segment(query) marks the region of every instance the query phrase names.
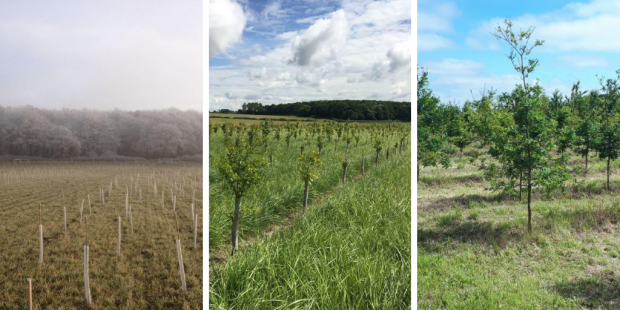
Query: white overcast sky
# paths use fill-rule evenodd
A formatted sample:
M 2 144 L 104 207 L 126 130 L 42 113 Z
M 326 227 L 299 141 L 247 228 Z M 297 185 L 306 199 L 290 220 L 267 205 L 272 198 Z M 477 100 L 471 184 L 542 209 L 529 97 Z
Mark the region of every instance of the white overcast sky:
M 203 70 L 202 19 L 202 1 L 190 0 L 133 0 L 129 1 L 113 0 L 98 1 L 56 0 L 42 0 L 20 1 L 1 0 L 0 5 L 0 105 L 9 106 L 30 105 L 45 108 L 84 108 L 109 110 L 116 108 L 130 110 L 171 108 L 202 110 L 202 74 Z
M 411 39 L 411 0 L 209 0 L 209 111 L 223 108 L 238 109 L 242 103 L 253 101 L 270 104 L 316 100 L 343 99 L 363 99 L 411 101 L 411 62 L 413 46 Z

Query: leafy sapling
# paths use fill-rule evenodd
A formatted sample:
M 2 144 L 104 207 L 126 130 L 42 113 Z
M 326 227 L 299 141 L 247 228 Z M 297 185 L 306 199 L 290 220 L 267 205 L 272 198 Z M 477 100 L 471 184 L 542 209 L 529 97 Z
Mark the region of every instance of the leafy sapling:
M 227 154 L 217 159 L 215 165 L 219 172 L 222 174 L 227 185 L 232 191 L 235 197 L 235 207 L 232 226 L 232 256 L 238 250 L 238 233 L 240 217 L 240 207 L 242 198 L 250 188 L 259 182 L 260 178 L 260 169 L 266 165 L 256 153 L 255 148 L 250 145 L 247 141 L 240 137 L 237 144 L 226 143 Z
M 316 153 L 312 152 L 309 154 L 299 156 L 299 164 L 298 168 L 300 173 L 301 179 L 304 183 L 304 197 L 303 206 L 306 210 L 307 205 L 309 186 L 318 176 L 316 172 L 316 165 L 321 163 L 321 160 Z

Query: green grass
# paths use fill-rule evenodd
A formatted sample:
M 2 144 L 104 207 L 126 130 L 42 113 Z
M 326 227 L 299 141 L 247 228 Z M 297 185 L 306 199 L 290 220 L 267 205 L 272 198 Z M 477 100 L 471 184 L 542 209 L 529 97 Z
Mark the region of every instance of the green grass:
M 268 146 L 273 149 L 274 166 L 262 169 L 264 174 L 261 183 L 251 188 L 242 199 L 241 206 L 240 242 L 249 237 L 254 236 L 269 226 L 281 223 L 284 218 L 302 207 L 303 201 L 303 184 L 298 171 L 298 159 L 303 138 L 292 139 L 288 150 L 283 137 L 280 141 L 273 141 L 273 136 Z M 211 138 L 209 160 L 209 214 L 210 218 L 209 231 L 210 252 L 228 247 L 230 242 L 231 217 L 234 210 L 234 197 L 222 178 L 213 164 L 215 158 L 223 155 L 225 151 L 221 130 Z M 342 141 L 338 144 L 338 149 L 334 151 L 334 141 L 325 140 L 321 158 L 323 163 L 318 166 L 318 179 L 310 186 L 309 203 L 313 203 L 322 196 L 332 191 L 342 182 L 342 168 L 341 164 L 345 156 L 346 142 Z M 373 169 L 375 151 L 370 144 L 370 138 L 369 134 L 364 134 L 356 148 L 355 140 L 351 142 L 348 152 L 349 165 L 346 180 L 351 181 L 355 176 L 361 174 L 361 167 L 362 155 L 365 155 L 365 168 L 367 172 Z M 310 145 L 303 152 L 318 151 L 314 140 L 310 140 Z M 385 150 L 381 152 L 380 161 L 385 161 Z M 268 160 L 270 151 L 266 152 L 263 159 Z
M 605 180 L 604 163 L 596 160 L 587 175 L 573 175 L 579 183 L 568 182 L 566 191 L 555 193 L 549 200 L 537 191 L 533 201 L 533 233 L 527 233 L 527 205 L 514 199 L 500 197 L 483 189 L 488 186 L 481 177 L 482 172 L 468 164 L 448 168 L 422 168 L 418 190 L 418 309 L 589 309 L 593 308 L 616 309 L 620 307 L 620 226 L 620 178 L 612 170 L 612 193 L 603 190 Z M 576 158 L 571 163 L 582 167 L 583 161 Z
M 289 229 L 281 231 L 269 238 L 261 238 L 254 244 L 246 248 L 220 269 L 216 268 L 210 277 L 210 308 L 217 309 L 410 309 L 411 280 L 410 275 L 411 247 L 410 243 L 411 193 L 411 177 L 410 150 L 396 156 L 390 156 L 390 160 L 367 172 L 364 177 L 341 188 L 332 195 L 297 218 Z
M 34 309 L 85 309 L 86 305 L 84 294 L 83 265 L 84 225 L 80 223 L 80 201 L 85 198 L 84 215 L 88 217 L 90 255 L 90 285 L 94 309 L 159 309 L 164 308 L 195 309 L 201 306 L 203 294 L 202 274 L 202 164 L 180 164 L 168 165 L 142 164 L 85 163 L 76 164 L 0 166 L 0 297 L 0 309 L 25 309 L 28 303 L 28 291 L 27 278 L 33 278 Z M 170 191 L 176 181 L 178 186 L 174 191 L 177 196 L 177 209 L 188 291 L 185 295 L 181 290 L 175 240 Z M 197 177 L 196 210 L 199 217 L 198 249 L 193 249 L 193 234 L 191 228 L 190 209 L 193 181 Z M 42 206 L 44 245 L 44 263 L 38 264 L 38 228 L 39 202 Z M 134 230 L 133 235 L 124 211 L 126 187 L 130 188 Z M 120 259 L 116 257 L 117 235 L 117 214 L 122 216 L 122 242 Z M 107 191 L 110 182 L 116 183 L 118 179 L 118 187 L 114 184 L 111 195 L 105 197 L 105 206 L 99 199 L 98 191 L 101 185 Z M 166 210 L 161 209 L 161 194 L 155 195 L 152 184 L 153 180 L 158 183 L 158 191 L 165 190 Z M 67 208 L 68 236 L 64 236 L 62 195 Z M 92 214 L 88 207 L 87 194 L 91 196 Z M 142 190 L 142 203 L 139 198 L 139 190 Z
M 268 115 L 235 114 L 209 113 L 209 124 L 217 124 L 232 123 L 237 124 L 241 123 L 246 124 L 259 124 L 267 119 L 271 119 L 275 123 L 283 123 L 288 122 L 295 123 L 299 121 L 303 124 L 317 121 L 322 122 L 326 122 L 327 120 L 304 117 L 290 116 Z

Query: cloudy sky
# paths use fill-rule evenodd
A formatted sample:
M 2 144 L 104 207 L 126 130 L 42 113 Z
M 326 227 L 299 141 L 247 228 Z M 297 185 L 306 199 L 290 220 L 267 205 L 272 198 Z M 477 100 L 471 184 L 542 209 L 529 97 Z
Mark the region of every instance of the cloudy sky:
M 255 101 L 268 104 L 331 99 L 365 99 L 411 101 L 411 57 L 413 46 L 411 39 L 411 0 L 263 0 L 209 0 L 209 111 L 223 108 L 238 109 L 243 102 Z
M 490 33 L 507 17 L 514 19 L 516 29 L 535 27 L 533 38 L 545 40 L 545 45 L 534 49 L 532 56 L 540 60 L 540 65 L 530 77 L 530 81 L 537 79 L 550 95 L 556 88 L 566 95 L 574 82 L 581 81 L 582 89 L 599 88 L 597 76 L 615 77 L 615 71 L 620 68 L 620 43 L 618 31 L 620 27 L 620 1 L 600 0 L 577 2 L 570 2 L 554 0 L 544 1 L 442 1 L 418 0 L 417 49 L 418 65 L 425 67 L 429 73 L 430 86 L 443 102 L 449 101 L 461 105 L 473 96 L 479 98 L 481 89 L 494 88 L 501 92 L 512 89 L 519 79 L 506 55 L 510 52 L 507 44 L 496 40 Z
M 202 2 L 193 0 L 164 1 L 142 0 L 123 1 L 119 0 L 92 1 L 56 0 L 33 0 L 29 1 L 0 1 L 0 105 L 9 106 L 31 105 L 44 108 L 145 109 L 173 108 L 202 110 Z

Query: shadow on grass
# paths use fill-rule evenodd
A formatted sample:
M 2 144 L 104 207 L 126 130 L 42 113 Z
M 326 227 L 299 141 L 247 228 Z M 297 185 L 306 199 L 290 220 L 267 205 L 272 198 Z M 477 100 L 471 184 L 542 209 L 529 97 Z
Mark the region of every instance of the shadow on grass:
M 467 183 L 480 183 L 484 182 L 484 176 L 479 174 L 468 174 L 470 175 L 449 176 L 451 175 L 439 176 L 430 176 L 426 175 L 422 176 L 418 179 L 418 184 L 427 187 L 441 186 L 446 185 L 458 183 L 460 184 Z
M 504 249 L 509 243 L 518 241 L 522 239 L 524 234 L 523 229 L 511 224 L 495 224 L 491 222 L 483 222 L 464 220 L 454 222 L 451 226 L 433 229 L 418 229 L 418 248 L 426 252 L 434 252 L 436 253 L 445 252 L 447 246 L 451 244 L 473 244 L 490 246 L 496 249 Z
M 620 284 L 618 279 L 615 275 L 613 271 L 608 271 L 603 273 L 598 273 L 586 278 L 570 280 L 556 283 L 553 288 L 564 297 L 578 300 L 581 305 L 590 309 L 620 309 Z
M 432 210 L 437 211 L 449 209 L 453 207 L 453 206 L 457 206 L 465 208 L 469 208 L 473 206 L 478 205 L 478 206 L 502 201 L 504 197 L 502 194 L 492 195 L 468 194 L 470 195 L 461 195 L 459 196 L 442 198 L 435 200 L 428 204 L 423 205 L 423 210 Z

